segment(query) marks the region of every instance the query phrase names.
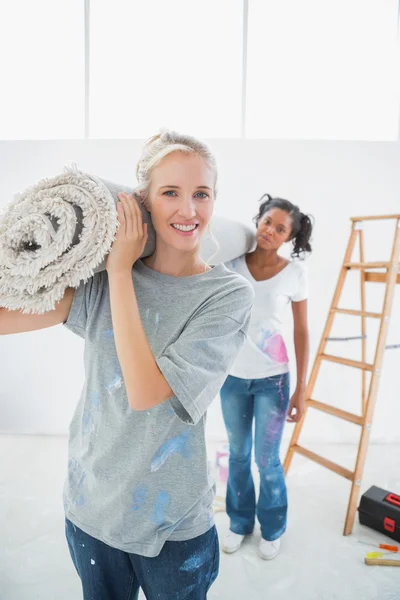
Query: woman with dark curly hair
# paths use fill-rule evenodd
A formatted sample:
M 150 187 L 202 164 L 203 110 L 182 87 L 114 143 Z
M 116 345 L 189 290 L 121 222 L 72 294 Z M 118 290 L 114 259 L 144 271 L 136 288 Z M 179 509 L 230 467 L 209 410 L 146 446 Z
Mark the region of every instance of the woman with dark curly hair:
M 223 551 L 231 553 L 239 549 L 245 536 L 253 532 L 256 513 L 261 526 L 260 557 L 269 560 L 279 553 L 280 539 L 286 528 L 287 494 L 283 470 L 280 459 L 280 447 L 285 418 L 291 423 L 299 421 L 304 410 L 305 398 L 305 387 L 308 359 L 307 299 L 307 279 L 305 265 L 297 259 L 311 252 L 310 239 L 312 231 L 312 220 L 289 201 L 264 195 L 261 199 L 260 209 L 254 220 L 257 227 L 255 250 L 227 264 L 228 268 L 244 276 L 252 285 L 255 291 L 255 297 L 247 340 L 239 353 L 221 390 L 222 411 L 228 435 L 230 449 L 228 485 L 226 503 L 227 513 L 230 518 L 230 530 L 223 542 Z M 297 386 L 290 400 L 290 390 L 288 358 L 281 330 L 285 311 L 288 304 L 292 305 L 294 321 L 294 340 L 297 369 Z M 257 505 L 251 469 L 252 435 L 253 417 L 255 421 L 255 458 L 260 474 L 260 492 Z M 287 260 L 277 253 L 285 242 L 293 243 L 292 260 Z

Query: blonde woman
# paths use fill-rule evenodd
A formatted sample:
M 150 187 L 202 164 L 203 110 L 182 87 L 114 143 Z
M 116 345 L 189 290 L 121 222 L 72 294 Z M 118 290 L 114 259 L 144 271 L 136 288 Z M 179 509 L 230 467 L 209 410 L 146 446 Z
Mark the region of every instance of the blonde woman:
M 62 323 L 85 340 L 85 384 L 70 427 L 68 476 L 65 487 L 66 534 L 72 559 L 81 580 L 84 600 L 130 600 L 137 597 L 140 586 L 148 599 L 204 599 L 220 568 L 218 540 L 211 509 L 215 486 L 208 473 L 205 440 L 205 413 L 221 387 L 245 338 L 253 297 L 251 285 L 221 264 L 211 267 L 199 258 L 200 241 L 210 221 L 216 196 L 217 171 L 214 158 L 206 145 L 189 136 L 167 131 L 152 138 L 145 146 L 137 167 L 138 195 L 150 211 L 156 234 L 156 250 L 148 259 L 140 260 L 147 234 L 137 202 L 132 196 L 120 194 L 118 208 L 120 227 L 105 270 L 75 290 L 69 288 L 55 310 L 39 317 L 0 309 L 0 332 L 5 333 L 29 331 Z

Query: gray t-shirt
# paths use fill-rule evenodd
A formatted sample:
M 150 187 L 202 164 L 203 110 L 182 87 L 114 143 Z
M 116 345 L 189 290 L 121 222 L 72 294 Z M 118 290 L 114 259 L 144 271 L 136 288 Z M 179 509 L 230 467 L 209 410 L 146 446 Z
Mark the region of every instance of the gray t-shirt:
M 66 325 L 71 330 L 85 339 L 85 384 L 70 426 L 68 478 L 65 485 L 64 500 L 67 518 L 88 534 L 115 548 L 149 557 L 157 556 L 166 541 L 183 541 L 202 535 L 213 525 L 212 505 L 215 485 L 208 472 L 205 438 L 205 412 L 218 393 L 240 348 L 245 340 L 254 294 L 248 281 L 219 264 L 207 273 L 188 277 L 175 277 L 158 273 L 138 261 L 131 272 L 143 326 L 158 366 L 175 394 L 173 398 L 147 411 L 133 411 L 129 406 L 114 341 L 107 272 L 99 273 L 77 289 Z

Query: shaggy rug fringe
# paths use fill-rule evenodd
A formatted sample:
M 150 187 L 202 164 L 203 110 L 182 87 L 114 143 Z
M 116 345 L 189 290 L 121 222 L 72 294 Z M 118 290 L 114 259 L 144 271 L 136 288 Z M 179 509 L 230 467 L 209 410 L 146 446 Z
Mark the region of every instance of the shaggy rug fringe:
M 111 248 L 118 226 L 118 221 L 114 198 L 102 181 L 93 176 L 78 170 L 76 166 L 65 167 L 63 173 L 50 178 L 45 178 L 16 196 L 5 210 L 0 222 L 0 306 L 26 313 L 42 314 L 55 308 L 56 303 L 62 298 L 67 287 L 77 287 L 81 281 L 89 279 Z

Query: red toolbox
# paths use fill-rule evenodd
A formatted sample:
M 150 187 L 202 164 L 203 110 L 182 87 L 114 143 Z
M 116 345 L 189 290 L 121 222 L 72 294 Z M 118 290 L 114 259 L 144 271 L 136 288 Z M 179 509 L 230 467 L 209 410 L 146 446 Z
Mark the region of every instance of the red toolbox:
M 375 486 L 372 486 L 362 495 L 358 509 L 360 523 L 380 532 L 400 542 L 400 496 Z

